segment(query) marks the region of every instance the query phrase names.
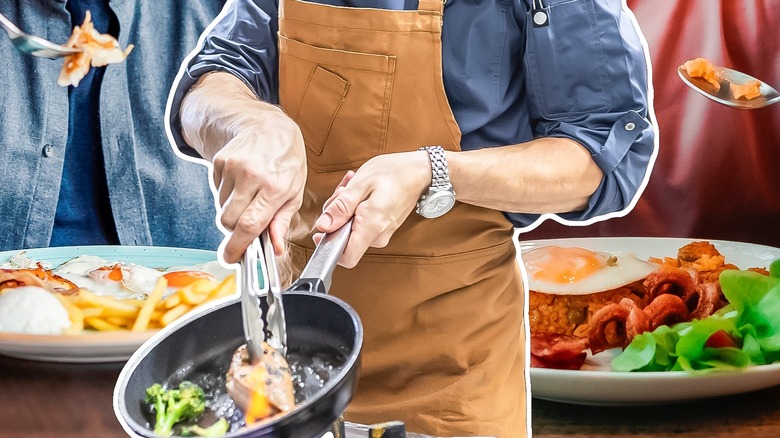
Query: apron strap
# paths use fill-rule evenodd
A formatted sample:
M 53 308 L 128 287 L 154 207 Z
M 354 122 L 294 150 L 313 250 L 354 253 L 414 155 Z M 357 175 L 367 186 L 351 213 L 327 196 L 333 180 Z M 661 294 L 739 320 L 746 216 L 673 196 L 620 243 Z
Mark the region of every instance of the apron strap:
M 418 7 L 418 11 L 427 11 L 439 13 L 443 13 L 444 4 L 445 4 L 447 0 L 419 0 Z

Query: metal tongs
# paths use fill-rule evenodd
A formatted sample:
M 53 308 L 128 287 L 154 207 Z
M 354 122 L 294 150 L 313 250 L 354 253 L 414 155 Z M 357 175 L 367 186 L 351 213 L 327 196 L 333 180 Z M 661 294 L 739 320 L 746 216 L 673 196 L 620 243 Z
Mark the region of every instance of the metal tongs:
M 245 336 L 251 363 L 253 363 L 263 357 L 263 340 L 282 354 L 286 355 L 287 340 L 285 319 L 281 293 L 281 285 L 278 267 L 272 243 L 267 230 L 261 235 L 262 244 L 257 237 L 248 247 L 240 264 L 241 269 L 240 276 L 241 303 Z M 267 312 L 263 313 L 259 300 L 262 295 L 258 285 L 257 262 L 261 259 L 261 266 L 268 282 L 268 292 L 265 296 L 267 304 Z

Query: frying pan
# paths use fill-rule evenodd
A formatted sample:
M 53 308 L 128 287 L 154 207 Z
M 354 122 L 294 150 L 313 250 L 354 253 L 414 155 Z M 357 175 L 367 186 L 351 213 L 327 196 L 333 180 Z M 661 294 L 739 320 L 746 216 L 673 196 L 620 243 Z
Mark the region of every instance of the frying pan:
M 305 357 L 337 351 L 343 355 L 343 366 L 325 385 L 296 406 L 293 410 L 266 423 L 261 423 L 229 433 L 226 437 L 318 437 L 325 433 L 343 413 L 351 399 L 357 382 L 363 336 L 362 324 L 356 312 L 340 299 L 326 294 L 330 286 L 332 273 L 349 237 L 351 222 L 337 231 L 326 235 L 317 247 L 299 280 L 283 294 L 288 338 L 288 356 L 295 354 Z M 149 425 L 150 417 L 144 403 L 145 389 L 155 383 L 174 387 L 183 380 L 198 382 L 205 376 L 225 376 L 234 351 L 245 342 L 239 298 L 234 298 L 181 318 L 158 333 L 141 346 L 128 361 L 119 376 L 115 387 L 113 401 L 115 414 L 125 431 L 134 436 L 155 437 Z M 225 394 L 224 378 L 215 389 Z M 265 300 L 260 300 L 264 312 L 268 311 Z

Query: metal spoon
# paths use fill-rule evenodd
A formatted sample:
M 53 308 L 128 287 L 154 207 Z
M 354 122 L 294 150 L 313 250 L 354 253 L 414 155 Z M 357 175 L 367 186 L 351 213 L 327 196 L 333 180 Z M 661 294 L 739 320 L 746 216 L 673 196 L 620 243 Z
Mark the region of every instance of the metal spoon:
M 707 97 L 719 103 L 736 108 L 747 109 L 754 109 L 764 107 L 776 103 L 780 101 L 780 93 L 769 85 L 759 80 L 761 96 L 750 99 L 735 99 L 732 95 L 729 87 L 730 83 L 739 84 L 744 84 L 750 81 L 754 81 L 758 79 L 738 71 L 724 67 L 718 67 L 719 76 L 721 79 L 719 91 L 710 83 L 702 78 L 695 77 L 691 77 L 681 65 L 678 69 L 678 74 L 683 81 L 694 90 Z
M 11 41 L 17 49 L 23 53 L 38 57 L 54 59 L 71 55 L 82 52 L 82 50 L 73 48 L 68 48 L 51 42 L 42 38 L 24 33 L 20 29 L 4 16 L 0 13 L 0 24 L 6 32 Z

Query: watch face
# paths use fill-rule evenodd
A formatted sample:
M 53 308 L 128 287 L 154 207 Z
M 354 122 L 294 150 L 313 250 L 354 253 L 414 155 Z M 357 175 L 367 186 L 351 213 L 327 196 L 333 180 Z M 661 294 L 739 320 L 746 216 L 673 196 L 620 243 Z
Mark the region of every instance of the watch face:
M 440 191 L 432 194 L 424 200 L 420 209 L 420 213 L 423 217 L 430 218 L 435 218 L 444 214 L 450 210 L 456 201 L 453 193 L 449 191 Z

